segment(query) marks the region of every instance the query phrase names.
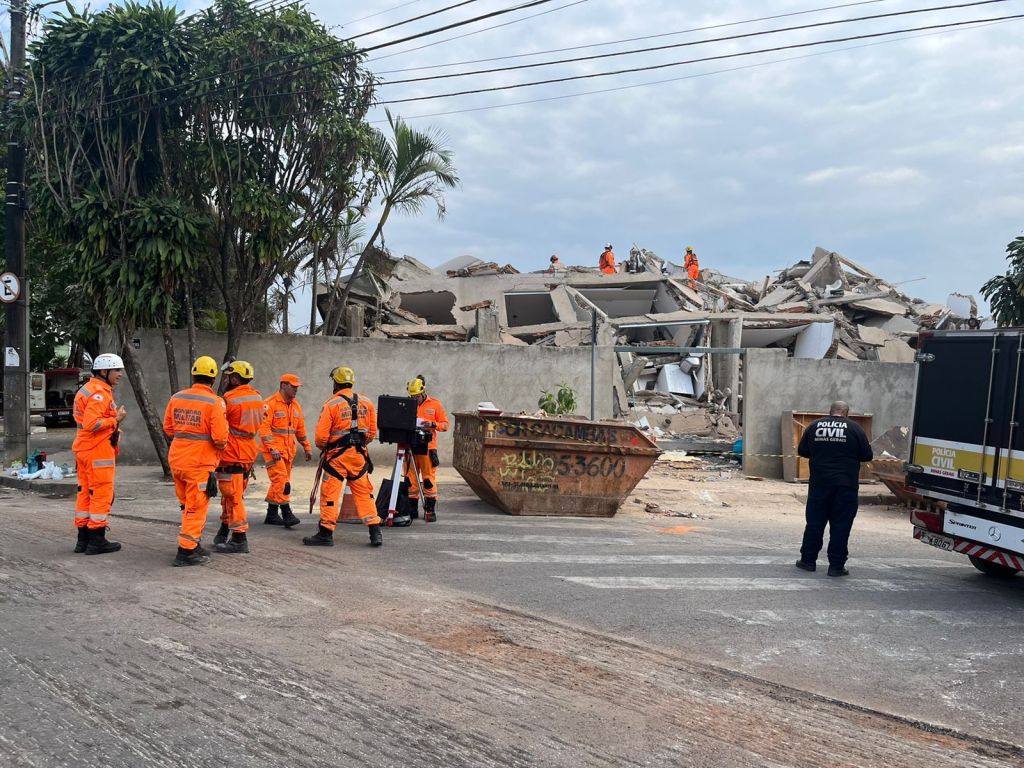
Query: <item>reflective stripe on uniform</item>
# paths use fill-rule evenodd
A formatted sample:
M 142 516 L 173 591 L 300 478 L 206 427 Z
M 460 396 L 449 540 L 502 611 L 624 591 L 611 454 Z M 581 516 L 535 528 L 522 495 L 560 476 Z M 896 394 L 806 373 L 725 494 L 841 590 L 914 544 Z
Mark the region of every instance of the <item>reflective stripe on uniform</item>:
M 251 396 L 245 396 L 231 399 L 231 402 L 235 403 L 258 402 L 263 402 L 263 398 L 258 395 L 253 395 Z
M 179 537 L 189 541 L 194 542 L 198 544 L 200 543 L 200 539 L 186 535 L 186 534 L 179 532 Z
M 103 522 L 108 519 L 108 513 L 101 514 L 90 514 L 90 519 L 94 521 L 98 521 Z
M 229 427 L 229 434 L 238 437 L 247 438 L 251 439 L 256 437 L 257 432 L 251 432 L 238 429 L 234 427 Z
M 284 435 L 294 435 L 296 430 L 289 428 L 283 428 L 285 429 L 277 428 L 272 428 L 271 431 L 273 434 Z
M 88 397 L 90 397 L 92 393 L 90 391 L 85 385 L 75 395 L 82 395 Z
M 199 394 L 183 393 L 175 394 L 173 399 L 178 399 L 203 402 L 211 404 L 216 404 L 218 398 Z
M 103 425 L 101 421 L 97 420 L 94 424 L 90 431 L 94 432 L 99 431 L 103 429 Z
M 87 518 L 90 516 L 90 512 L 86 510 L 87 511 L 75 511 L 75 519 L 83 518 Z
M 212 436 L 208 435 L 189 433 L 176 433 L 173 437 L 176 439 L 182 439 L 187 440 L 213 442 Z
M 91 463 L 94 468 L 101 467 L 115 466 L 115 459 L 106 459 L 104 460 L 96 460 Z

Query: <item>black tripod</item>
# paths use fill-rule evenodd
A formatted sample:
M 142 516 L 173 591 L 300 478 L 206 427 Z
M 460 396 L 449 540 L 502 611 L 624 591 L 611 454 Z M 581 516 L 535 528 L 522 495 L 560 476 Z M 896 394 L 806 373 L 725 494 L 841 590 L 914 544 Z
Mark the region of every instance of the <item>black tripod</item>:
M 416 479 L 418 491 L 418 500 L 425 504 L 425 497 L 423 491 L 423 485 L 418 466 L 413 458 L 413 449 L 407 444 L 399 443 L 397 448 L 395 461 L 391 478 L 391 485 L 388 509 L 385 523 L 386 527 L 392 527 L 397 509 L 401 484 L 405 474 L 405 462 L 409 461 Z

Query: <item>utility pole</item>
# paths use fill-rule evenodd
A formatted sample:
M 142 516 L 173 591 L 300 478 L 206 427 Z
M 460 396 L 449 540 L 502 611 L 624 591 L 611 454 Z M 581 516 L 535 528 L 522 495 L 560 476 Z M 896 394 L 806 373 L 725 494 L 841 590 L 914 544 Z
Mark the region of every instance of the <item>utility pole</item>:
M 15 133 L 16 128 L 10 127 L 8 132 L 5 220 L 5 272 L 0 278 L 0 294 L 5 308 L 4 369 L 4 445 L 6 462 L 27 461 L 30 418 L 28 385 L 29 355 L 28 288 L 25 271 L 25 148 Z M 10 6 L 11 39 L 10 48 L 10 75 L 8 95 L 8 115 L 12 116 L 23 95 L 25 79 L 27 0 L 12 0 Z

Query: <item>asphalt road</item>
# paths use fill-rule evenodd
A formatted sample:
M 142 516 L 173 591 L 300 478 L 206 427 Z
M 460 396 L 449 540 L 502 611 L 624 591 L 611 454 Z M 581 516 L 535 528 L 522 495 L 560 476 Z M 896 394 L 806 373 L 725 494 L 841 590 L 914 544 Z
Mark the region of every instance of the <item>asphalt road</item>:
M 35 766 L 237 765 L 498 766 L 766 765 L 1013 766 L 1024 764 L 1024 698 L 1018 684 L 1024 640 L 1024 577 L 1003 584 L 980 575 L 964 559 L 913 542 L 904 514 L 884 509 L 864 509 L 855 526 L 849 579 L 803 573 L 792 567 L 801 525 L 798 502 L 702 508 L 703 520 L 646 516 L 638 505 L 609 520 L 511 518 L 491 511 L 460 488 L 451 488 L 438 524 L 386 531 L 383 549 L 369 549 L 362 528 L 342 528 L 333 549 L 306 549 L 297 542 L 311 522 L 289 532 L 254 525 L 251 556 L 216 556 L 206 568 L 172 569 L 174 507 L 165 486 L 120 502 L 114 530 L 126 549 L 93 559 L 71 554 L 70 504 L 0 491 L 5 524 L 0 551 L 0 765 Z

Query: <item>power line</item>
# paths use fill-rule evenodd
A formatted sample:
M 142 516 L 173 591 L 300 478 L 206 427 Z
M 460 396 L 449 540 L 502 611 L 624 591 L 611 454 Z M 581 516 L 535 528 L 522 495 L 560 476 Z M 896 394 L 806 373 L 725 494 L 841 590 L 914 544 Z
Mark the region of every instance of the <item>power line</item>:
M 458 35 L 439 40 L 412 48 L 377 57 L 367 60 L 367 64 L 418 51 L 438 45 L 476 35 L 485 32 L 519 23 L 590 1 L 588 0 L 574 0 L 574 1 L 535 14 L 531 14 L 523 17 Z M 886 0 L 871 0 L 875 2 L 881 2 Z
M 422 96 L 402 98 L 379 102 L 381 106 L 430 100 L 483 93 L 511 90 L 542 85 L 606 77 L 623 74 L 671 68 L 690 64 L 744 57 L 753 55 L 805 48 L 837 43 L 903 34 L 910 32 L 951 28 L 981 23 L 1024 18 L 1024 13 L 999 17 L 931 25 L 896 30 L 779 46 L 751 51 L 732 53 L 653 65 L 603 72 L 549 79 L 508 85 L 474 89 Z
M 812 14 L 821 12 L 889 1 L 890 0 L 861 0 L 855 2 L 750 19 L 692 28 L 673 32 L 664 33 L 548 50 L 448 63 L 381 71 L 375 74 L 382 75 L 442 68 L 552 54 L 661 38 L 780 19 L 795 16 Z M 371 59 L 366 63 L 371 63 L 425 48 L 438 43 L 432 43 L 420 47 Z
M 346 22 L 345 22 L 336 26 L 342 27 L 361 22 L 362 21 L 389 13 L 396 10 L 415 4 L 422 0 L 408 0 L 408 1 L 384 10 Z
M 957 10 L 965 8 L 1007 2 L 1007 0 L 973 0 L 975 1 L 949 5 L 939 6 L 817 22 L 780 28 L 671 44 L 540 62 L 478 70 L 433 75 L 389 81 L 382 81 L 381 85 L 396 85 L 521 70 L 619 57 L 717 43 L 824 27 L 948 10 Z
M 743 65 L 659 80 L 552 96 L 533 99 L 408 116 L 402 116 L 406 121 L 500 109 L 568 99 L 591 95 L 597 95 L 677 82 L 768 66 L 849 51 L 903 42 L 915 39 L 981 29 L 1006 23 L 1008 20 L 989 22 L 981 22 L 958 29 L 950 29 L 929 32 L 839 48 Z M 386 120 L 369 121 L 374 124 L 386 123 Z

